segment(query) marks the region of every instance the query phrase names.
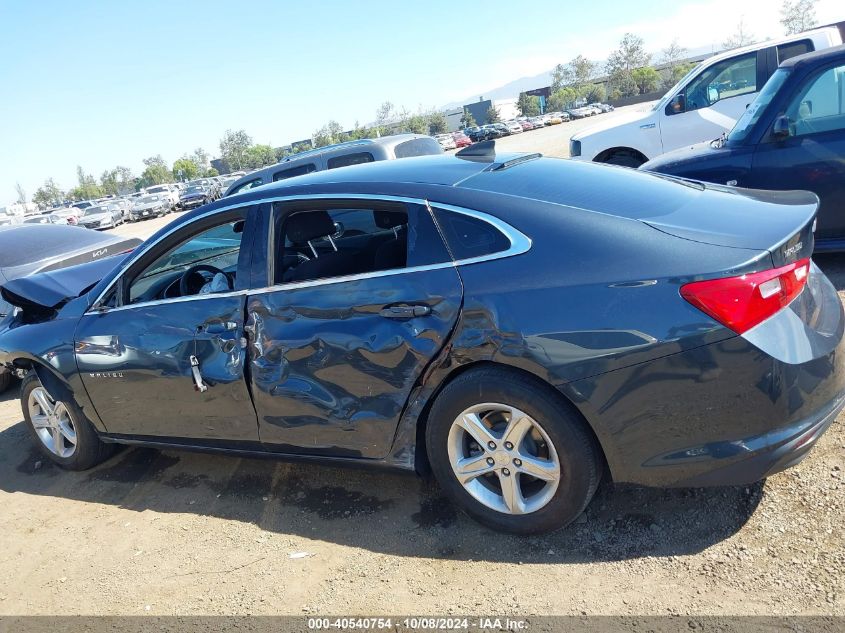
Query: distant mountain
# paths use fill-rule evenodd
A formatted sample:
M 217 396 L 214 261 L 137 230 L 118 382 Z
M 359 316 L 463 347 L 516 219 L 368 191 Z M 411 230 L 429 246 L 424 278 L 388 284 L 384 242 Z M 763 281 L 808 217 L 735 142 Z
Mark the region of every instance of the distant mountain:
M 552 80 L 552 69 L 534 76 L 520 78 L 510 82 L 502 86 L 485 91 L 482 94 L 470 95 L 466 99 L 449 103 L 443 106 L 443 109 L 449 109 L 458 107 L 462 107 L 466 104 L 476 102 L 481 95 L 485 99 L 491 99 L 495 100 L 500 99 L 517 98 L 521 92 L 549 86 Z

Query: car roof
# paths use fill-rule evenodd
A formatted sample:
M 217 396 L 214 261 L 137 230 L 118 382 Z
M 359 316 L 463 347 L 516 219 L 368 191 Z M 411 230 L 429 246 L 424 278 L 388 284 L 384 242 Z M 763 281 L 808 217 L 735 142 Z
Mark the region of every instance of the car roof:
M 780 64 L 780 68 L 792 68 L 806 64 L 824 63 L 825 61 L 832 60 L 845 56 L 845 44 L 836 46 L 802 54 L 788 59 Z

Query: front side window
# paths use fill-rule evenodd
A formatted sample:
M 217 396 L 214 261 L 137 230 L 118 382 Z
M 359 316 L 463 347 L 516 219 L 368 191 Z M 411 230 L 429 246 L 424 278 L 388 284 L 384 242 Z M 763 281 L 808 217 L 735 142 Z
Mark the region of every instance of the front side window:
M 373 162 L 374 158 L 372 154 L 368 152 L 362 152 L 358 153 L 350 154 L 330 158 L 327 162 L 327 168 L 332 169 L 347 166 L 366 163 Z
M 685 90 L 685 112 L 711 106 L 720 101 L 725 99 L 756 92 L 757 62 L 757 53 L 753 52 L 748 54 L 724 60 L 704 70 L 688 84 Z
M 808 82 L 791 101 L 786 112 L 795 136 L 802 136 L 816 133 L 845 130 L 845 64 L 823 71 Z
M 380 202 L 376 203 L 329 203 L 323 204 L 277 203 L 275 216 L 281 227 L 275 231 L 279 237 L 275 249 L 274 283 L 291 283 L 400 269 L 449 262 L 450 257 L 427 209 L 423 206 L 410 204 Z
M 194 234 L 173 246 L 142 269 L 131 281 L 128 291 L 128 299 L 131 304 L 198 294 L 210 294 L 234 290 L 244 224 L 243 219 L 232 219 Z
M 279 171 L 273 174 L 273 179 L 274 182 L 310 173 L 317 170 L 316 165 L 312 163 L 308 163 L 306 164 Z

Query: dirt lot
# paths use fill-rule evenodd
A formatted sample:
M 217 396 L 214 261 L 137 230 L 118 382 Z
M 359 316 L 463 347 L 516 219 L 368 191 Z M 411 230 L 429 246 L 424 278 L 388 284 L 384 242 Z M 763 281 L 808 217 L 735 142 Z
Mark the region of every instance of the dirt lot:
M 86 474 L 61 471 L 35 453 L 24 425 L 14 389 L 0 397 L 0 614 L 450 614 L 845 614 L 845 494 L 845 427 L 841 416 L 804 463 L 759 485 L 727 489 L 666 491 L 604 486 L 587 511 L 571 528 L 544 537 L 518 538 L 490 532 L 455 511 L 432 483 L 406 475 L 150 450 L 126 450 Z M 845 288 L 845 257 L 818 258 L 840 289 Z M 571 133 L 553 128 L 539 132 L 550 146 Z M 118 230 L 153 232 L 157 220 Z

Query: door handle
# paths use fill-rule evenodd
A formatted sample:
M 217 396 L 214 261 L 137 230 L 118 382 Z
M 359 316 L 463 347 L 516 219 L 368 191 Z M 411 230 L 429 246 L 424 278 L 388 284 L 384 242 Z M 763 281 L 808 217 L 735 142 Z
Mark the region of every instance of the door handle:
M 205 332 L 213 335 L 218 334 L 222 334 L 228 331 L 233 331 L 237 329 L 238 325 L 235 321 L 228 321 L 226 322 L 220 322 L 200 325 L 197 329 L 198 332 Z
M 383 317 L 397 319 L 408 319 L 418 317 L 426 316 L 431 314 L 431 308 L 426 305 L 393 305 L 382 308 L 379 314 Z

